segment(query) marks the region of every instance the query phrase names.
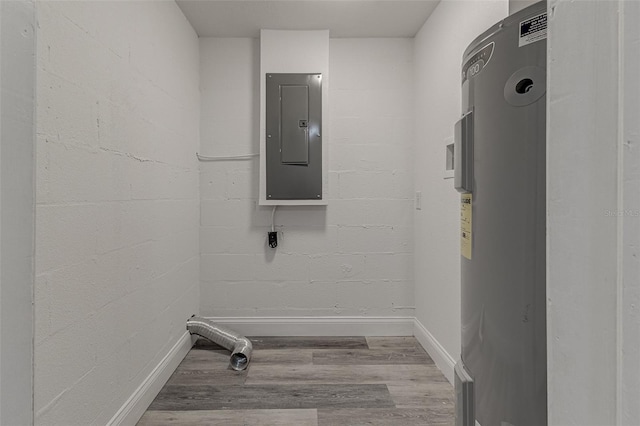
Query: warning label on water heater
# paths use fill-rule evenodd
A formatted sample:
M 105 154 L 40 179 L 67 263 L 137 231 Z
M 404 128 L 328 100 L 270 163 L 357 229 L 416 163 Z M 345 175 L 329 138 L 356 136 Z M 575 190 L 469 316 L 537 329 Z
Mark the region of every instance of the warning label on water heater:
M 472 256 L 472 193 L 466 193 L 461 195 L 461 255 L 470 260 Z
M 519 47 L 521 47 L 547 38 L 547 13 L 543 13 L 520 22 L 519 27 Z

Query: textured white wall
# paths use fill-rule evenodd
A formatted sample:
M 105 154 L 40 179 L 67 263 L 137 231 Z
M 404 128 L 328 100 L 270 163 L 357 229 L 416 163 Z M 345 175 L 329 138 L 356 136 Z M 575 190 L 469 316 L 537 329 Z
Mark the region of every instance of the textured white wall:
M 0 263 L 0 425 L 27 425 L 32 423 L 33 415 L 32 381 L 33 363 L 33 312 L 32 301 L 34 274 L 33 268 L 34 246 L 34 216 L 35 78 L 35 13 L 33 1 L 2 1 L 0 5 L 0 137 L 1 141 L 0 184 L 0 226 L 1 230 Z
M 601 2 L 575 2 L 553 1 L 549 3 L 548 124 L 548 205 L 547 256 L 549 425 L 632 425 L 638 423 L 640 392 L 639 372 L 640 324 L 638 309 L 640 290 L 638 251 L 640 244 L 640 193 L 639 106 L 640 89 L 637 79 L 640 62 L 638 51 L 640 36 L 636 23 L 640 16 L 640 8 L 636 2 L 619 1 Z M 576 32 L 584 29 L 584 22 L 589 22 L 589 29 L 576 38 Z
M 37 189 L 35 376 L 36 425 L 105 424 L 185 332 L 185 320 L 198 309 L 199 223 L 198 165 L 195 156 L 199 143 L 199 55 L 196 35 L 174 2 L 47 2 L 38 2 Z
M 640 2 L 625 2 L 621 4 L 623 13 L 623 24 L 622 46 L 623 50 L 622 89 L 623 126 L 622 130 L 623 152 L 622 166 L 623 170 L 623 210 L 633 212 L 631 216 L 624 218 L 622 233 L 622 287 L 618 298 L 623 302 L 618 306 L 620 316 L 619 323 L 621 340 L 618 345 L 621 357 L 618 388 L 620 393 L 618 424 L 626 426 L 633 426 L 640 418 L 640 345 L 640 219 L 640 145 L 640 83 L 637 77 L 640 73 L 640 27 L 636 24 L 640 19 Z
M 275 220 L 280 235 L 278 248 L 274 251 L 266 246 L 266 236 L 270 226 L 271 207 L 257 207 L 258 160 L 201 163 L 201 314 L 208 316 L 327 316 L 353 315 L 386 316 L 413 315 L 413 199 L 413 113 L 413 44 L 411 39 L 332 39 L 330 43 L 330 66 L 329 121 L 330 128 L 328 206 L 278 207 Z M 259 47 L 258 41 L 249 39 L 201 39 L 202 153 L 208 155 L 230 155 L 257 151 L 258 145 Z M 217 120 L 215 111 L 225 118 Z
M 443 179 L 445 164 L 445 140 L 453 137 L 453 126 L 461 114 L 460 67 L 464 50 L 473 39 L 493 24 L 507 16 L 508 1 L 470 1 L 442 0 L 415 38 L 415 112 L 416 122 L 415 149 L 416 191 L 422 191 L 422 210 L 415 211 L 415 245 L 416 317 L 444 348 L 453 359 L 458 359 L 460 352 L 460 314 L 459 193 L 455 190 L 451 179 Z

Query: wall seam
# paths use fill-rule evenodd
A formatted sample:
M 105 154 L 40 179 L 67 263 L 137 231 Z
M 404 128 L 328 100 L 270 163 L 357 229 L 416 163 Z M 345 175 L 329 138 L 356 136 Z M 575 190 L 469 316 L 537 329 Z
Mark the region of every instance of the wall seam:
M 624 303 L 623 299 L 624 291 L 624 224 L 625 220 L 624 215 L 617 214 L 617 256 L 616 279 L 616 369 L 616 407 L 615 418 L 616 424 L 620 424 L 623 411 L 623 375 L 624 319 Z M 625 207 L 624 192 L 624 66 L 624 1 L 618 1 L 618 51 L 617 64 L 618 68 L 617 107 L 617 133 L 616 137 L 617 147 L 617 204 L 618 212 L 624 212 Z

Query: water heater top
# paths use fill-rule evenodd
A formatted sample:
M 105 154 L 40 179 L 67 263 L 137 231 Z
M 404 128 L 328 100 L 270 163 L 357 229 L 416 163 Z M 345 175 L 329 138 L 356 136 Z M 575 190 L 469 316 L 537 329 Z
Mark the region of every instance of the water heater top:
M 521 38 L 526 37 L 526 32 L 531 31 L 530 23 L 525 22 L 531 17 L 546 13 L 547 9 L 547 1 L 540 1 L 517 12 L 498 22 L 474 39 L 468 46 L 463 55 L 463 64 L 467 64 L 473 55 L 477 53 L 478 49 L 484 49 L 489 42 L 488 40 L 496 34 L 513 25 L 520 25 L 520 32 Z M 546 14 L 544 18 L 545 30 L 546 28 Z

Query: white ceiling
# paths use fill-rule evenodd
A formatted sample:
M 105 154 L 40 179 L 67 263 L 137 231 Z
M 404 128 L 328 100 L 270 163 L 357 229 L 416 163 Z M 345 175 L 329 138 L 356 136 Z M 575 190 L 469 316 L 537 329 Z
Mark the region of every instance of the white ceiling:
M 259 37 L 259 29 L 292 30 L 310 30 L 329 29 L 331 37 L 337 38 L 350 37 L 413 37 L 429 16 L 440 0 L 389 0 L 383 1 L 361 0 L 282 0 L 278 1 L 262 0 L 176 0 L 179 6 L 200 37 Z

